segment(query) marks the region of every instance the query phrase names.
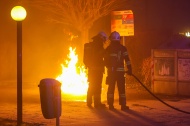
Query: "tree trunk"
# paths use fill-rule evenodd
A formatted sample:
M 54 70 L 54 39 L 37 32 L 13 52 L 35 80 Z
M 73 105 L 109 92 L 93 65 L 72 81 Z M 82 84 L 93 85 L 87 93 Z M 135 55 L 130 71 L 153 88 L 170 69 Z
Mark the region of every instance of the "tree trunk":
M 85 30 L 81 31 L 81 41 L 83 46 L 85 43 L 89 42 L 89 38 L 88 34 L 89 36 L 88 29 L 83 29 Z

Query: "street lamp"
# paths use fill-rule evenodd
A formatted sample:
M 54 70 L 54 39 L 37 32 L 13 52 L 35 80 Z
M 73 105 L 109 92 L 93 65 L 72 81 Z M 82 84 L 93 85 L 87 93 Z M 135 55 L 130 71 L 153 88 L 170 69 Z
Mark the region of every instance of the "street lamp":
M 22 22 L 26 17 L 26 9 L 25 11 L 24 7 L 20 6 L 16 6 L 12 8 L 11 12 L 11 16 L 17 23 L 17 124 L 18 126 L 22 124 Z

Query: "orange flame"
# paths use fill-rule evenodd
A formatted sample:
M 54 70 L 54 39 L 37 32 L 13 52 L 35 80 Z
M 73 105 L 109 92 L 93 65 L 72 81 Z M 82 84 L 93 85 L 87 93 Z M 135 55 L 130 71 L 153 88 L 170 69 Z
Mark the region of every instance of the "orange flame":
M 69 50 L 70 50 L 70 54 L 68 56 L 69 60 L 66 60 L 66 66 L 65 66 L 62 64 L 61 63 L 62 69 L 62 74 L 57 77 L 56 79 L 62 83 L 62 85 L 61 89 L 64 94 L 67 94 L 77 96 L 81 96 L 86 95 L 86 94 L 88 87 L 88 83 L 87 79 L 86 70 L 84 67 L 85 66 L 80 67 L 76 67 L 78 66 L 76 65 L 78 61 L 78 55 L 76 55 L 75 50 L 77 49 L 72 49 L 72 47 L 70 47 Z

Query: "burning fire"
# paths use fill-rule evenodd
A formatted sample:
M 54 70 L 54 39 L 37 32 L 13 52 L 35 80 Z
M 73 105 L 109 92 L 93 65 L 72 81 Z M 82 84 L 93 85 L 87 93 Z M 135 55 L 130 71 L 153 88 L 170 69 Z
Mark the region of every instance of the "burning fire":
M 70 54 L 68 56 L 69 60 L 66 60 L 66 65 L 61 64 L 62 68 L 62 74 L 57 77 L 56 79 L 62 83 L 62 85 L 61 89 L 64 94 L 67 94 L 77 96 L 81 96 L 86 95 L 88 86 L 87 76 L 86 75 L 86 71 L 83 65 L 82 67 L 77 67 L 78 57 L 75 52 L 76 49 L 74 49 L 71 47 L 69 48 Z

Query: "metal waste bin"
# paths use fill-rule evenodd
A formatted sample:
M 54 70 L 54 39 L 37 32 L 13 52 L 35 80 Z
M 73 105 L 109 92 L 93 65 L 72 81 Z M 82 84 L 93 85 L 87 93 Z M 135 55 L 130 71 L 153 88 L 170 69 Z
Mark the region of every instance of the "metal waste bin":
M 39 85 L 38 86 L 40 91 L 40 95 L 41 107 L 42 113 L 44 117 L 44 118 L 48 119 L 57 118 L 61 116 L 61 83 L 58 81 L 54 79 L 48 78 L 41 80 Z

